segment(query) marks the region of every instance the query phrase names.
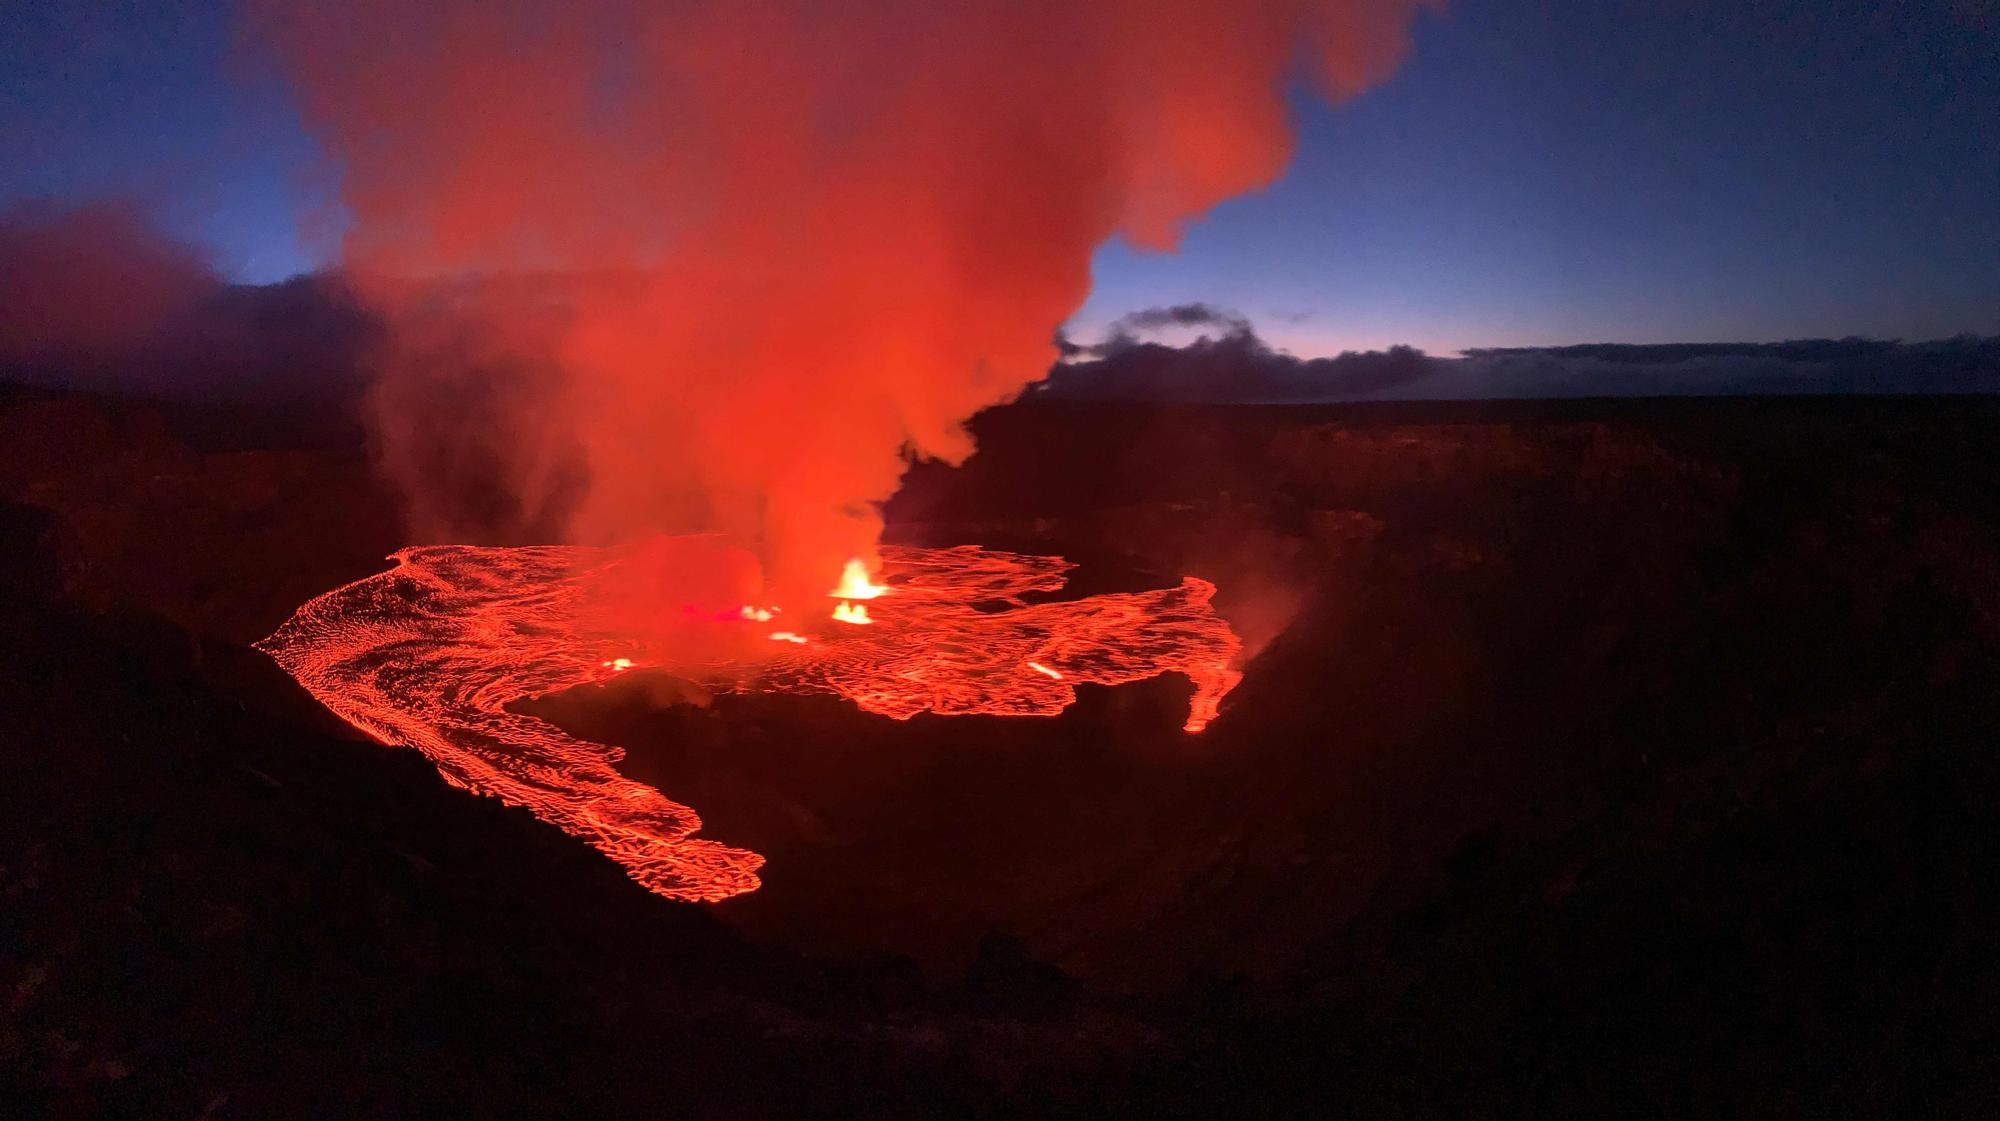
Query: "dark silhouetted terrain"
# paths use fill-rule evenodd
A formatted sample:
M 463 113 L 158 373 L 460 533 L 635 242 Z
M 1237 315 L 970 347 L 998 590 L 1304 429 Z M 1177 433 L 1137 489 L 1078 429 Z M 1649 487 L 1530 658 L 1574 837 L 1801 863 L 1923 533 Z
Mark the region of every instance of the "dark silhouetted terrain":
M 706 708 L 659 708 L 639 681 L 527 702 L 535 712 L 631 748 L 627 769 L 701 811 L 708 834 L 768 856 L 763 890 L 712 908 L 648 896 L 592 851 L 514 810 L 449 789 L 418 754 L 364 742 L 247 647 L 310 595 L 375 570 L 399 540 L 395 506 L 339 418 L 175 411 L 100 398 L 17 393 L 0 402 L 0 753 L 0 1096 L 10 1117 L 1274 1116 L 1990 1116 L 2000 1103 L 1996 961 L 2000 694 L 2000 402 L 1985 398 L 1660 400 L 1259 408 L 1036 403 L 985 413 L 965 468 L 917 467 L 888 511 L 894 539 L 1044 550 L 1080 560 L 1079 591 L 1205 576 L 1259 655 L 1207 734 L 1181 735 L 1182 681 L 1091 690 L 1057 720 L 878 719 L 826 698 L 721 697 Z
M 1242 316 L 1200 303 L 1137 311 L 1114 323 L 1106 341 L 1086 346 L 1059 339 L 1065 358 L 1029 395 L 1041 399 L 1187 403 L 1508 400 L 1620 397 L 1873 394 L 1880 395 L 1992 394 L 2000 391 L 2000 336 L 1969 335 L 1919 342 L 1862 338 L 1804 339 L 1773 343 L 1673 344 L 1616 344 L 1472 349 L 1457 357 L 1430 356 L 1410 346 L 1305 358 L 1268 346 Z M 1166 328 L 1214 330 L 1178 347 L 1139 336 Z

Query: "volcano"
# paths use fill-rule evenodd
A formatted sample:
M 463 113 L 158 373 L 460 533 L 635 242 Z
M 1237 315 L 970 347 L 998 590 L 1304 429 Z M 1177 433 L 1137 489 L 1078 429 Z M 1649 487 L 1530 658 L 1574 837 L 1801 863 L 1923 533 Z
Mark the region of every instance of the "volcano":
M 1775 1100 L 1835 1116 L 1870 1098 L 1979 1116 L 1992 1082 L 1966 1057 L 1995 1033 L 1991 931 L 2000 613 L 1993 403 L 1944 399 L 1290 408 L 1020 405 L 978 419 L 980 453 L 961 467 L 919 466 L 883 513 L 890 530 L 866 598 L 832 572 L 769 620 L 731 585 L 662 582 L 645 549 L 426 547 L 380 562 L 406 538 L 359 442 L 87 400 L 16 397 L 0 407 L 10 519 L 0 537 L 0 746 L 26 761 L 1 788 L 3 1060 L 27 1116 L 196 1116 L 223 1094 L 247 1116 L 569 1116 L 812 1114 L 856 1102 L 855 1115 L 1227 1116 L 1256 1101 L 1272 1116 L 1528 1115 L 1760 1113 Z M 635 588 L 676 626 L 644 629 L 617 613 Z M 1184 731 L 1198 696 L 1220 702 L 1205 732 Z M 865 626 L 830 618 L 841 601 L 868 607 Z

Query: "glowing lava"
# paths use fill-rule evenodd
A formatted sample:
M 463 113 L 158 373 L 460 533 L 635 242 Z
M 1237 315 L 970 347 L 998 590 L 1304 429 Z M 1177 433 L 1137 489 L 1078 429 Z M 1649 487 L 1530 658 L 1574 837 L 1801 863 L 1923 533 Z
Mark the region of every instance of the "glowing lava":
M 871 578 L 866 567 L 859 558 L 850 558 L 845 564 L 840 582 L 828 595 L 843 600 L 867 600 L 877 598 L 891 591 L 887 586 L 875 583 Z
M 865 604 L 851 601 L 875 599 L 891 591 L 886 585 L 874 583 L 866 567 L 859 558 L 850 558 L 845 564 L 840 582 L 828 595 L 841 600 L 832 613 L 833 620 L 854 625 L 872 625 L 873 621 Z
M 1239 639 L 1209 605 L 1215 586 L 1191 576 L 1172 588 L 1033 604 L 1022 597 L 1060 590 L 1070 565 L 1065 560 L 978 549 L 883 548 L 884 573 L 895 585 L 876 584 L 856 561 L 834 594 L 871 624 L 812 636 L 755 627 L 768 616 L 751 609 L 702 626 L 750 628 L 737 656 L 698 662 L 632 636 L 593 629 L 583 608 L 618 576 L 620 553 L 579 547 L 496 548 L 437 546 L 401 550 L 395 568 L 318 596 L 258 645 L 329 709 L 382 742 L 416 747 L 455 785 L 517 805 L 607 853 L 648 889 L 679 900 L 717 900 L 758 887 L 759 854 L 692 837 L 702 824 L 694 811 L 615 770 L 623 749 L 573 737 L 540 720 L 508 711 L 508 703 L 610 679 L 638 667 L 668 672 L 718 690 L 837 694 L 869 712 L 903 720 L 921 713 L 1054 716 L 1075 700 L 1074 683 L 1118 684 L 1176 671 L 1195 683 L 1186 731 L 1201 732 L 1238 680 Z M 872 618 L 858 599 L 881 599 Z

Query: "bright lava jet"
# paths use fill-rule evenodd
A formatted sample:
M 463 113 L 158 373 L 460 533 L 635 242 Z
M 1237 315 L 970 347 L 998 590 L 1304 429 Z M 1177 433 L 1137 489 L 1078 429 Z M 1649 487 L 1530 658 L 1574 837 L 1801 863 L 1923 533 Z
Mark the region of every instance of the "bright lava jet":
M 1211 605 L 1214 585 L 1190 576 L 1174 588 L 1035 603 L 1023 597 L 1059 591 L 1071 565 L 1062 559 L 980 549 L 882 548 L 883 583 L 854 560 L 831 595 L 838 626 L 769 631 L 770 610 L 753 606 L 722 613 L 708 626 L 738 629 L 744 641 L 677 653 L 592 620 L 588 604 L 628 572 L 621 551 L 570 546 L 503 548 L 431 545 L 395 553 L 396 568 L 317 596 L 259 645 L 330 710 L 380 741 L 417 748 L 455 785 L 520 806 L 608 854 L 648 889 L 674 899 L 714 901 L 757 888 L 761 855 L 692 836 L 702 825 L 695 811 L 616 771 L 622 749 L 572 737 L 542 720 L 510 711 L 506 705 L 643 669 L 668 673 L 719 691 L 837 694 L 869 712 L 903 720 L 925 711 L 948 715 L 1054 716 L 1075 700 L 1074 683 L 1118 684 L 1177 671 L 1195 684 L 1185 731 L 1203 731 L 1238 680 L 1239 639 Z

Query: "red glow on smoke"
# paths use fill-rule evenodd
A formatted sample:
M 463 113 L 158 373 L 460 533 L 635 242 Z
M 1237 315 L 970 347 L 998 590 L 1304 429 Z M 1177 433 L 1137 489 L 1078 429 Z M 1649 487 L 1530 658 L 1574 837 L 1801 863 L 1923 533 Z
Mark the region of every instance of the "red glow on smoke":
M 1403 53 L 1417 0 L 590 0 L 247 1 L 248 29 L 290 76 L 303 118 L 339 167 L 345 272 L 389 325 L 369 408 L 382 467 L 402 489 L 418 539 L 625 544 L 655 533 L 722 532 L 756 554 L 766 601 L 804 612 L 845 559 L 877 560 L 878 505 L 895 491 L 909 455 L 958 463 L 974 450 L 963 421 L 1045 376 L 1058 356 L 1053 336 L 1088 295 L 1092 253 L 1114 235 L 1153 249 L 1172 247 L 1183 224 L 1224 200 L 1273 182 L 1292 151 L 1286 93 L 1299 80 L 1344 97 L 1388 76 Z
M 702 825 L 694 810 L 616 772 L 622 749 L 577 738 L 504 706 L 645 668 L 666 672 L 718 691 L 836 693 L 866 711 L 904 720 L 917 714 L 1054 716 L 1075 700 L 1074 683 L 1119 684 L 1167 673 L 1182 673 L 1195 684 L 1185 731 L 1203 731 L 1238 680 L 1239 639 L 1211 607 L 1214 585 L 1190 576 L 1173 588 L 1031 604 L 1024 597 L 1061 590 L 1069 564 L 1064 559 L 981 550 L 883 547 L 881 583 L 875 582 L 868 627 L 822 625 L 817 633 L 768 632 L 752 610 L 711 614 L 696 625 L 705 641 L 691 641 L 685 624 L 671 643 L 632 637 L 658 631 L 623 614 L 635 571 L 657 571 L 657 563 L 635 564 L 639 554 L 698 555 L 702 546 L 653 545 L 638 548 L 422 546 L 396 553 L 397 567 L 316 597 L 259 645 L 329 709 L 380 741 L 417 748 L 452 784 L 520 806 L 608 854 L 650 890 L 672 898 L 713 901 L 757 888 L 761 855 L 692 836 Z

